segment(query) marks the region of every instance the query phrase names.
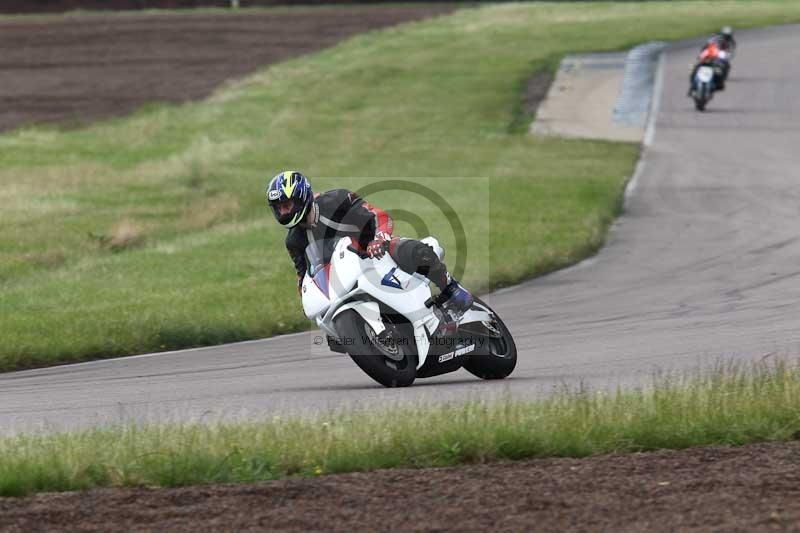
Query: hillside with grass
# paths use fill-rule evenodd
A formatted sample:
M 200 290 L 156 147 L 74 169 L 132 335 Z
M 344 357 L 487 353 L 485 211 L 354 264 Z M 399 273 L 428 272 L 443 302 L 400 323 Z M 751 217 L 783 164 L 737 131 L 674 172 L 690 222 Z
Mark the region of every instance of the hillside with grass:
M 76 129 L 33 127 L 0 135 L 0 285 L 0 370 L 258 338 L 312 327 L 302 314 L 296 292 L 293 268 L 283 248 L 284 230 L 275 223 L 263 200 L 266 181 L 279 170 L 296 167 L 310 176 L 317 192 L 336 187 L 356 189 L 387 179 L 403 179 L 430 187 L 449 201 L 465 225 L 470 250 L 463 281 L 480 292 L 574 263 L 598 250 L 621 207 L 622 191 L 639 154 L 637 145 L 532 137 L 520 115 L 524 82 L 538 72 L 554 70 L 563 54 L 626 48 L 643 41 L 680 39 L 710 32 L 726 24 L 739 27 L 800 21 L 800 3 L 774 2 L 525 3 L 495 5 L 463 10 L 453 15 L 363 35 L 320 53 L 276 65 L 243 80 L 229 82 L 208 100 L 178 106 L 153 104 L 131 116 Z M 420 200 L 406 205 L 436 233 L 441 225 L 436 205 Z M 389 204 L 392 192 L 368 198 L 377 205 Z M 414 235 L 413 223 L 401 222 L 397 233 Z M 454 235 L 439 235 L 446 247 L 454 249 Z

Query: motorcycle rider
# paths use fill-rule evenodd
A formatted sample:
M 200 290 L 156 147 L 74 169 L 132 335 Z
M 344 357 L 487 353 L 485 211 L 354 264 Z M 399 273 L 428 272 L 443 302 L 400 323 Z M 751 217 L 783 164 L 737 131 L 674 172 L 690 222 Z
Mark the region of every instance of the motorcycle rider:
M 720 46 L 715 42 L 709 42 L 702 50 L 697 62 L 690 73 L 689 80 L 689 88 L 687 96 L 691 96 L 694 89 L 694 81 L 696 73 L 701 66 L 709 66 L 713 68 L 714 72 L 714 90 L 723 91 L 725 87 L 724 74 L 724 66 L 720 58 Z
M 736 42 L 733 36 L 733 29 L 729 26 L 724 26 L 721 31 L 712 35 L 709 39 L 707 45 L 713 42 L 717 44 L 722 51 L 733 53 L 736 47 Z
M 444 306 L 450 314 L 451 325 L 473 305 L 473 298 L 469 291 L 452 278 L 445 265 L 430 246 L 414 239 L 393 237 L 393 220 L 386 212 L 369 204 L 353 192 L 343 189 L 337 189 L 318 194 L 313 194 L 309 179 L 299 172 L 290 170 L 279 173 L 271 179 L 267 187 L 267 200 L 277 221 L 289 230 L 285 242 L 297 272 L 299 290 L 308 267 L 305 252 L 307 246 L 314 241 L 351 237 L 354 246 L 367 253 L 369 257 L 379 259 L 387 252 L 402 270 L 408 273 L 420 273 L 432 281 L 442 292 L 433 300 L 437 305 Z
M 718 46 L 720 51 L 718 63 L 722 70 L 722 76 L 723 86 L 728 77 L 730 69 L 730 62 L 735 52 L 736 46 L 736 42 L 733 36 L 733 29 L 729 26 L 725 26 L 721 31 L 711 36 L 707 44 L 715 43 Z

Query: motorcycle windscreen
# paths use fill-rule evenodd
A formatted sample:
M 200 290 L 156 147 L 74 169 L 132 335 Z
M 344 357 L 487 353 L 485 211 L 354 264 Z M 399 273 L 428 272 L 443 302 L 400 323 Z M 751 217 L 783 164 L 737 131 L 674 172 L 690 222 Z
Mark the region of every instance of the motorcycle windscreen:
M 321 268 L 314 274 L 312 278 L 315 284 L 326 297 L 330 298 L 329 294 L 330 272 L 330 264 L 326 264 L 323 268 Z
M 331 265 L 330 264 L 331 258 L 336 241 L 335 239 L 313 240 L 306 248 L 305 252 L 308 266 L 308 273 L 316 285 L 326 298 L 330 298 L 329 292 L 330 272 Z

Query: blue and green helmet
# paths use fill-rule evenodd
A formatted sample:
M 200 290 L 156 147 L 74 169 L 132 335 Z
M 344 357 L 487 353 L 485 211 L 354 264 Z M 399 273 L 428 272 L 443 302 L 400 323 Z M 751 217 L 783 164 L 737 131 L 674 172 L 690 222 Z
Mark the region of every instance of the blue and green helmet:
M 313 201 L 313 193 L 308 179 L 301 173 L 297 171 L 285 171 L 278 174 L 271 179 L 267 188 L 267 199 L 277 221 L 287 228 L 292 228 L 304 219 Z M 281 213 L 280 205 L 292 201 L 291 209 L 287 212 Z

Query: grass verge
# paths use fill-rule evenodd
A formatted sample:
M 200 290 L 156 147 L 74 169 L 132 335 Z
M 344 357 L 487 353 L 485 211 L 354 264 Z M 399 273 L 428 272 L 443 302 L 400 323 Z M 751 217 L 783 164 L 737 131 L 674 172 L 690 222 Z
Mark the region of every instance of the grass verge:
M 293 418 L 234 424 L 118 427 L 55 435 L 25 435 L 0 439 L 0 496 L 20 496 L 37 492 L 140 485 L 170 487 L 198 484 L 260 481 L 295 475 L 310 476 L 398 467 L 427 467 L 539 457 L 583 457 L 592 455 L 717 444 L 730 445 L 800 438 L 800 366 L 780 363 L 750 367 L 725 366 L 697 377 L 660 377 L 651 388 L 616 392 L 564 391 L 542 401 L 516 401 L 510 398 L 492 403 L 476 401 L 462 404 L 392 408 L 371 412 L 340 413 L 311 419 Z
M 179 106 L 152 105 L 131 117 L 103 122 L 81 130 L 31 128 L 0 135 L 0 370 L 252 339 L 311 327 L 299 310 L 291 266 L 283 249 L 283 233 L 265 209 L 262 190 L 267 178 L 282 168 L 299 168 L 313 177 L 316 190 L 365 184 L 349 176 L 412 177 L 450 199 L 464 219 L 471 219 L 476 203 L 487 207 L 489 215 L 468 237 L 471 250 L 488 250 L 489 268 L 467 268 L 465 282 L 480 292 L 576 262 L 599 249 L 620 206 L 622 191 L 639 152 L 635 145 L 532 137 L 519 122 L 521 86 L 534 73 L 552 68 L 563 54 L 624 48 L 649 39 L 671 40 L 707 33 L 726 24 L 740 27 L 800 20 L 800 4 L 783 2 L 691 2 L 623 3 L 529 3 L 492 5 L 358 37 L 322 53 L 284 63 L 224 88 L 207 101 Z M 487 188 L 466 188 L 453 177 L 488 179 Z

